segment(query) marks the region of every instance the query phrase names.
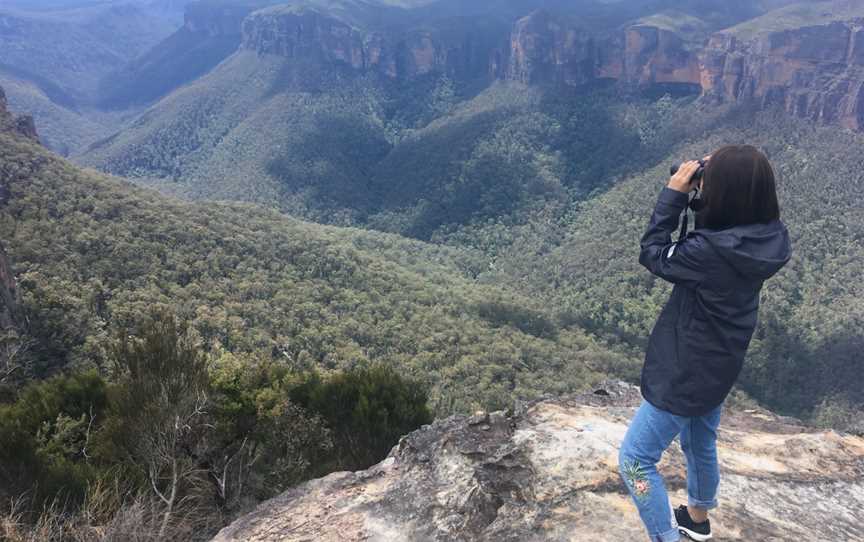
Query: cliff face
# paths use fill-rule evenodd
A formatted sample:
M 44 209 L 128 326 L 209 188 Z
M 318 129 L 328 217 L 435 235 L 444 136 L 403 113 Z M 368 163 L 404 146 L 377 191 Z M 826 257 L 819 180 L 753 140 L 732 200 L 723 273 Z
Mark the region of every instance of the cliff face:
M 835 22 L 826 25 L 805 27 L 766 34 L 743 42 L 732 34 L 721 33 L 712 37 L 701 56 L 701 85 L 705 94 L 726 101 L 754 101 L 762 106 L 779 105 L 792 114 L 853 129 L 864 129 L 864 18 L 846 22 Z
M 623 47 L 621 79 L 629 83 L 645 86 L 660 84 L 698 85 L 700 81 L 699 64 L 696 56 L 686 48 L 682 38 L 673 32 L 653 26 L 645 25 L 638 25 L 626 28 Z
M 528 84 L 550 82 L 579 85 L 589 82 L 596 78 L 599 55 L 596 40 L 585 32 L 561 22 L 556 18 L 544 11 L 538 11 L 516 22 L 510 39 L 509 65 L 506 72 L 506 78 Z
M 213 541 L 363 540 L 376 541 L 502 541 L 641 540 L 645 538 L 637 513 L 617 473 L 617 449 L 640 397 L 636 388 L 612 382 L 596 393 L 524 405 L 512 415 L 497 413 L 442 419 L 403 438 L 385 461 L 363 472 L 339 473 L 301 485 L 268 502 L 220 532 Z M 728 541 L 789 540 L 851 541 L 864 539 L 864 438 L 812 430 L 761 410 L 726 410 L 719 435 L 721 470 L 721 507 L 711 516 L 717 538 Z M 675 443 L 661 465 L 674 502 L 686 502 L 684 457 Z
M 860 130 L 864 122 L 864 21 L 858 20 L 772 32 L 741 40 L 732 32 L 715 33 L 701 45 L 688 42 L 674 30 L 644 22 L 604 32 L 582 26 L 578 19 L 570 20 L 539 9 L 515 21 L 508 35 L 500 28 L 478 30 L 475 24 L 443 31 L 426 28 L 370 30 L 320 9 L 278 6 L 254 12 L 242 23 L 242 48 L 306 61 L 329 62 L 402 80 L 437 71 L 455 77 L 476 77 L 478 73 L 527 84 L 561 84 L 575 87 L 610 79 L 623 86 L 644 89 L 660 86 L 711 97 L 718 100 L 754 102 L 761 106 L 776 104 L 797 115 Z M 197 22 L 190 9 L 186 25 L 225 32 L 244 16 L 240 11 L 226 9 Z
M 251 15 L 242 23 L 243 48 L 255 50 L 260 54 L 273 54 L 292 59 L 325 62 L 342 62 L 358 69 L 365 68 L 367 64 L 363 37 L 349 25 L 335 18 L 311 9 L 289 9 L 262 10 Z
M 615 80 L 623 84 L 647 87 L 657 84 L 679 84 L 698 88 L 700 77 L 698 56 L 686 48 L 683 39 L 671 31 L 654 26 L 641 24 L 630 26 L 618 32 L 594 35 L 589 30 L 568 23 L 540 9 L 516 22 L 511 36 L 508 67 L 504 70 L 498 70 L 499 76 L 524 83 L 553 83 L 577 86 L 605 79 Z
M 638 24 L 606 36 L 598 36 L 539 11 L 515 22 L 506 68 L 495 70 L 500 77 L 525 83 L 562 83 L 575 86 L 607 79 L 629 86 L 648 88 L 656 85 L 675 86 L 722 101 L 751 102 L 763 107 L 778 105 L 794 115 L 854 129 L 864 129 L 864 19 L 796 28 L 761 34 L 743 39 L 730 32 L 715 33 L 702 48 L 689 46 L 674 31 L 646 24 Z
M 487 74 L 492 47 L 467 30 L 444 33 L 435 28 L 406 28 L 384 31 L 366 29 L 318 9 L 279 6 L 254 12 L 242 24 L 242 48 L 262 54 L 271 54 L 297 60 L 316 62 L 329 62 L 356 70 L 375 72 L 392 79 L 408 79 L 434 72 L 466 78 Z

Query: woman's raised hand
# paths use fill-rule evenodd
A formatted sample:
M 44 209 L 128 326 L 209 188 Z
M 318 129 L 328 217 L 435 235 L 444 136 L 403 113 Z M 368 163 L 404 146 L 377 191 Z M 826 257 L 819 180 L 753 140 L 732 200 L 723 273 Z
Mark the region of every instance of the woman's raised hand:
M 691 192 L 695 187 L 692 182 L 692 177 L 699 168 L 701 164 L 696 160 L 692 160 L 683 163 L 675 174 L 671 177 L 667 186 L 672 189 L 680 192 L 687 193 Z

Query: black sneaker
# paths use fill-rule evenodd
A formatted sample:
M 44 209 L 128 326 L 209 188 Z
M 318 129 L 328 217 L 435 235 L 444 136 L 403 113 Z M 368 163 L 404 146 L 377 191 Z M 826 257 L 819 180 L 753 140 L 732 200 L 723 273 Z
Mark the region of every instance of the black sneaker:
M 690 516 L 686 505 L 681 505 L 674 511 L 676 520 L 678 524 L 679 532 L 694 541 L 699 542 L 709 541 L 712 537 L 710 525 L 710 520 L 701 523 L 697 523 L 692 520 Z

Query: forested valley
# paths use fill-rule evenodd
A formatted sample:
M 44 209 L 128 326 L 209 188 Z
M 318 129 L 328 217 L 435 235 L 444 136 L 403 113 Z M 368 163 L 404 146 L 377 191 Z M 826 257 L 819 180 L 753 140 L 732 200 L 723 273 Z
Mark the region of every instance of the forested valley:
M 0 7 L 14 30 L 0 36 L 0 220 L 0 537 L 15 540 L 206 540 L 233 518 L 292 486 L 336 471 L 362 469 L 381 461 L 402 436 L 445 415 L 514 409 L 526 401 L 593 389 L 608 377 L 637 384 L 649 333 L 672 287 L 638 265 L 639 241 L 671 165 L 709 154 L 727 143 L 749 143 L 765 152 L 776 170 L 782 217 L 793 239 L 793 260 L 763 287 L 758 327 L 730 404 L 765 407 L 821 428 L 862 433 L 864 324 L 864 206 L 859 159 L 864 133 L 845 105 L 860 62 L 847 23 L 864 12 L 851 2 L 687 2 L 515 2 L 505 8 L 483 1 L 468 9 L 451 2 L 327 2 L 131 0 L 118 6 L 80 0 Z M 748 69 L 773 75 L 734 87 L 758 92 L 785 65 L 817 69 L 759 97 L 719 96 L 703 89 L 716 47 L 750 46 L 721 53 L 737 59 L 778 42 L 795 58 L 760 60 Z M 55 68 L 71 59 L 89 75 L 81 79 Z M 839 65 L 842 26 L 852 43 Z M 37 36 L 53 31 L 51 50 Z M 718 79 L 719 93 L 735 86 Z

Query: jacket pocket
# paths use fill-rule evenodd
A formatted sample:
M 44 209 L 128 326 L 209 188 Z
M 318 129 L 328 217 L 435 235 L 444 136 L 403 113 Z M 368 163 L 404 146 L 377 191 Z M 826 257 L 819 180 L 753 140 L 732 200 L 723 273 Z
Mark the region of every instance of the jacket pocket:
M 705 313 L 700 300 L 695 297 L 695 294 L 692 298 L 690 303 L 688 321 L 686 327 L 689 330 L 693 330 L 703 332 L 707 332 L 711 330 L 712 326 L 711 320 Z
M 678 308 L 676 322 L 676 326 L 678 329 L 683 331 L 689 329 L 691 325 L 693 313 L 694 295 L 691 291 L 683 290 L 680 295 L 680 299 L 678 304 Z

